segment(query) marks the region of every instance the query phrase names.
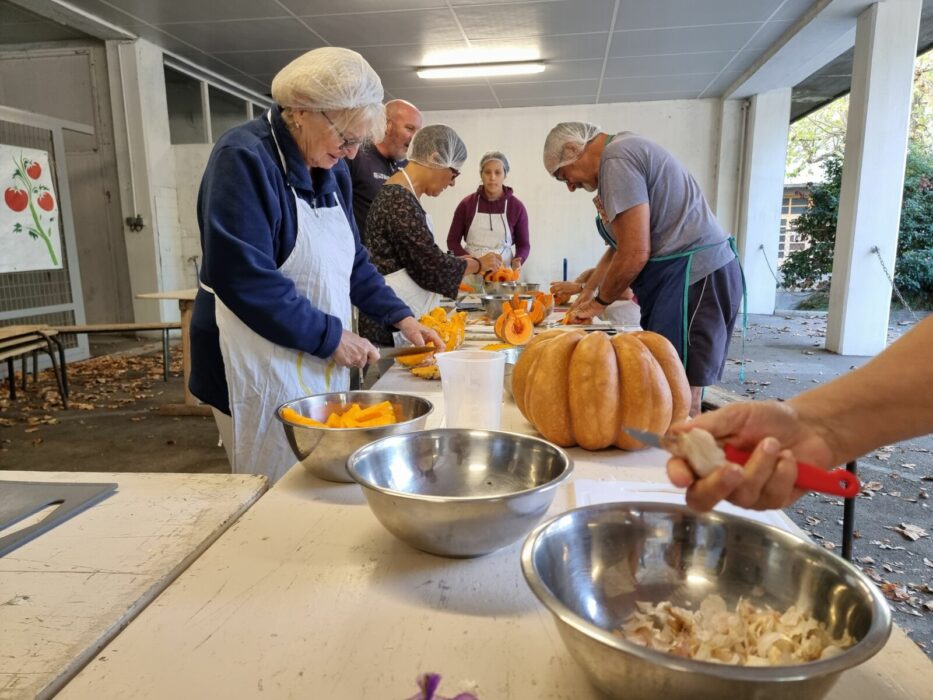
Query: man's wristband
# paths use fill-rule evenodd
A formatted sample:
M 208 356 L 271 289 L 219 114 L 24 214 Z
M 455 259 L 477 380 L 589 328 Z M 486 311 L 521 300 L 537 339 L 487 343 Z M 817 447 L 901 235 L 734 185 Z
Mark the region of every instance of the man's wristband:
M 477 263 L 477 268 L 476 272 L 471 274 L 481 275 L 482 273 L 482 265 L 480 261 L 477 257 L 473 256 L 468 256 L 468 259 L 473 260 Z
M 594 295 L 593 300 L 595 301 L 599 304 L 608 307 L 611 303 L 611 302 L 604 300 L 600 297 L 598 292 Z

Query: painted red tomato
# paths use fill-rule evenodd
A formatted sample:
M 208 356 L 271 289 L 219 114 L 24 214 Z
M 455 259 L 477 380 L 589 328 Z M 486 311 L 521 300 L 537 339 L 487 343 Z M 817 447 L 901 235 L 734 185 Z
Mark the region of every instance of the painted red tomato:
M 52 196 L 49 192 L 44 192 L 37 198 L 37 203 L 39 207 L 46 211 L 51 211 L 54 206 L 54 200 Z
M 38 178 L 41 174 L 42 170 L 40 164 L 36 162 L 32 162 L 26 167 L 26 171 L 29 177 L 34 180 Z
M 12 187 L 5 189 L 4 199 L 8 207 L 15 212 L 19 212 L 25 210 L 28 205 L 28 193 L 24 190 Z

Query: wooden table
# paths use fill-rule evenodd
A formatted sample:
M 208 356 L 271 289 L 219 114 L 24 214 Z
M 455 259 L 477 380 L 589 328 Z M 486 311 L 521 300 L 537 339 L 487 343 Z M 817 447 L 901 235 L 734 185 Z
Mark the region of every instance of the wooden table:
M 472 689 L 483 700 L 588 700 L 600 697 L 568 653 L 547 610 L 536 601 L 522 578 L 518 558 L 521 542 L 479 559 L 455 560 L 419 552 L 394 538 L 375 520 L 357 486 L 323 483 L 297 465 L 65 688 L 60 698 L 162 698 L 239 697 L 340 699 L 373 698 L 400 700 L 416 694 L 415 677 L 426 670 L 441 673 L 443 696 Z M 884 651 L 869 662 L 845 674 L 828 697 L 834 700 L 913 700 L 927 696 L 933 681 L 932 664 L 897 628 Z M 657 481 L 663 478 L 661 451 L 590 453 L 574 448 L 575 479 Z M 437 405 L 428 426 L 438 426 L 444 412 L 439 382 L 426 382 L 393 368 L 376 386 L 380 389 L 408 389 L 425 395 Z M 511 403 L 505 405 L 503 428 L 526 432 L 531 430 Z M 555 514 L 573 506 L 573 485 L 560 488 L 550 513 Z
M 198 399 L 191 393 L 188 386 L 191 367 L 190 342 L 190 325 L 197 288 L 181 290 L 137 294 L 136 298 L 140 299 L 169 300 L 177 300 L 180 312 L 184 394 L 184 407 L 172 405 L 166 407 L 165 412 L 177 415 L 185 414 L 190 415 L 210 415 L 209 407 L 202 405 Z
M 120 486 L 115 494 L 0 559 L 0 699 L 48 698 L 64 685 L 253 504 L 265 489 L 265 479 L 256 475 L 75 473 L 0 471 L 0 490 L 4 481 L 84 482 L 116 482 Z

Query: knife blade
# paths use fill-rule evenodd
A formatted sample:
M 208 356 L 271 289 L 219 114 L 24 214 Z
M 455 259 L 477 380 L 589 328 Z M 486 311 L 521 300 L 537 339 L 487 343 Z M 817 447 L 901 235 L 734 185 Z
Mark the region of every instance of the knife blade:
M 800 489 L 849 498 L 855 497 L 861 490 L 860 482 L 855 475 L 843 468 L 839 468 L 829 471 L 820 468 L 814 465 L 798 461 L 797 466 L 798 472 L 794 485 Z M 624 428 L 625 432 L 646 445 L 670 451 L 666 446 L 666 438 L 655 433 L 631 428 Z M 744 466 L 751 456 L 750 452 L 743 451 L 728 444 L 722 445 L 727 461 Z
M 398 347 L 393 347 L 379 348 L 380 359 L 387 359 L 401 356 L 431 352 L 436 349 L 432 346 L 400 346 Z

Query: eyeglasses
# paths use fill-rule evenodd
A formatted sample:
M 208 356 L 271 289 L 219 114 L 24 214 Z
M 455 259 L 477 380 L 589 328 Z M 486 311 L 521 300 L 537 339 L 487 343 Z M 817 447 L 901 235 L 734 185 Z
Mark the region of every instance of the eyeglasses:
M 448 166 L 448 169 L 452 172 L 452 176 L 453 174 L 452 180 L 454 180 L 460 175 L 460 171 L 458 169 Z
M 336 126 L 329 116 L 323 111 L 320 112 L 332 127 L 342 142 L 339 150 L 348 151 L 363 144 L 363 139 L 347 139 L 344 135 Z
M 553 175 L 556 180 L 564 184 L 568 184 L 568 181 L 561 173 L 562 168 L 558 168 Z

